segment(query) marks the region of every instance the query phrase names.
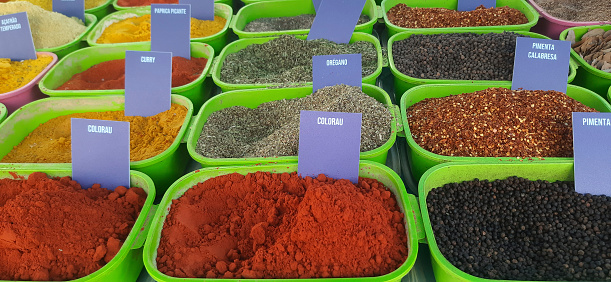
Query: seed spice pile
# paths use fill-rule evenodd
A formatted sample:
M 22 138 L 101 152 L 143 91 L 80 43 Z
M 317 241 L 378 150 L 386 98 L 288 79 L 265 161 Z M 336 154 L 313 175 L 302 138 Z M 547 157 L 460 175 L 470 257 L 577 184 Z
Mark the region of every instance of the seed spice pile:
M 253 109 L 239 106 L 229 107 L 213 113 L 208 117 L 196 146 L 196 152 L 206 157 L 213 158 L 224 158 L 294 156 L 298 154 L 299 126 L 300 110 L 362 113 L 361 140 L 361 152 L 372 150 L 381 146 L 390 139 L 392 118 L 389 110 L 385 106 L 361 91 L 359 87 L 343 85 L 337 85 L 320 89 L 314 93 L 303 98 L 266 102 Z
M 493 8 L 486 8 L 482 5 L 475 10 L 466 12 L 446 9 L 447 8 L 416 8 L 410 7 L 402 3 L 400 3 L 390 9 L 387 13 L 388 20 L 394 25 L 405 28 L 434 28 L 457 27 L 492 26 L 514 25 L 525 24 L 528 20 L 525 15 L 518 10 L 506 6 Z
M 607 0 L 590 0 L 586 1 L 564 0 L 534 0 L 534 2 L 542 8 L 546 12 L 552 16 L 562 20 L 579 22 L 600 21 L 604 21 L 611 22 L 611 1 Z
M 426 99 L 415 104 L 407 109 L 407 117 L 411 134 L 417 144 L 426 150 L 443 156 L 494 157 L 573 157 L 572 136 L 572 112 L 597 112 L 558 91 L 514 91 L 504 88 L 490 88 L 485 90 L 440 98 Z
M 247 24 L 244 28 L 244 32 L 261 32 L 278 31 L 291 30 L 310 29 L 314 21 L 315 15 L 311 14 L 304 14 L 300 15 L 291 17 L 279 17 L 259 18 L 252 21 Z M 361 15 L 358 20 L 357 25 L 366 23 L 370 21 L 370 18 L 366 15 Z
M 392 47 L 393 59 L 395 65 L 400 72 L 411 77 L 430 79 L 475 80 L 501 80 L 508 81 L 512 79 L 515 50 L 516 38 L 524 36 L 511 32 L 489 33 L 484 34 L 466 33 L 433 34 L 429 35 L 421 34 L 415 34 L 406 39 L 394 42 Z
M 323 39 L 309 41 L 299 39 L 293 36 L 283 35 L 278 38 L 262 44 L 253 44 L 238 52 L 227 55 L 223 63 L 221 71 L 221 80 L 226 83 L 237 84 L 297 83 L 312 82 L 312 56 L 323 55 L 350 54 L 362 54 L 362 77 L 368 76 L 377 69 L 377 52 L 372 42 L 358 41 L 351 44 L 339 44 Z
M 563 182 L 531 181 L 523 178 L 511 177 L 505 180 L 483 181 L 477 180 L 448 184 L 430 191 L 427 197 L 427 207 L 436 241 L 443 256 L 460 269 L 475 276 L 488 279 L 538 281 L 608 281 L 611 276 L 611 197 L 576 193 L 574 189 L 574 182 Z
M 611 73 L 611 30 L 606 31 L 601 28 L 597 28 L 589 31 L 582 36 L 580 41 L 576 42 L 573 42 L 572 47 L 587 63 L 600 70 Z M 571 30 L 567 36 L 567 40 L 575 39 L 574 31 Z

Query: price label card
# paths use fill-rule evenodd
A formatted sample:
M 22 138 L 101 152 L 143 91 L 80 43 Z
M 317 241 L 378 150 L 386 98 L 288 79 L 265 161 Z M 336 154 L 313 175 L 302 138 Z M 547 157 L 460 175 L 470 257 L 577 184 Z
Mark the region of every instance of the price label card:
M 457 9 L 459 11 L 471 11 L 476 10 L 476 8 L 482 5 L 486 8 L 492 8 L 496 7 L 496 0 L 458 0 L 458 4 Z
M 573 125 L 574 172 L 575 186 L 576 192 L 583 193 L 589 193 L 595 195 L 604 195 L 611 196 L 611 169 L 611 151 L 609 148 L 608 143 L 611 137 L 611 113 L 594 113 L 574 112 L 572 117 Z
M 18 13 L 0 16 L 0 58 L 6 58 L 17 61 L 37 59 L 36 51 L 34 45 L 28 19 L 26 11 Z
M 318 12 L 318 9 L 320 4 L 322 0 L 312 0 L 312 2 L 314 6 L 316 12 Z
M 82 188 L 86 189 L 90 187 L 94 184 L 99 184 L 104 188 L 113 190 L 118 186 L 130 187 L 130 123 L 126 122 L 71 118 L 72 178 L 81 184 Z
M 214 20 L 214 0 L 180 0 L 179 3 L 182 4 L 187 4 L 191 5 L 191 17 L 201 20 L 210 20 L 210 21 Z
M 69 17 L 75 17 L 79 19 L 85 24 L 85 17 L 84 13 L 85 9 L 85 0 L 52 0 L 52 7 L 53 11 L 63 14 Z
M 126 51 L 125 58 L 125 116 L 152 116 L 164 111 L 169 110 L 171 106 L 171 89 L 172 67 L 172 53 L 166 52 L 136 51 Z
M 326 39 L 338 43 L 349 43 L 351 37 L 358 22 L 358 20 L 363 10 L 366 0 L 323 0 L 320 4 L 315 18 L 308 35 L 307 40 L 321 39 Z
M 567 88 L 569 68 L 570 50 L 570 42 L 566 41 L 543 39 L 536 38 L 518 37 L 516 43 L 512 84 L 512 90 L 524 89 L 525 90 L 553 90 L 565 93 Z
M 303 177 L 309 176 L 315 177 L 320 174 L 324 174 L 329 177 L 336 179 L 347 179 L 354 183 L 358 182 L 362 113 L 329 112 L 311 111 L 301 111 L 300 118 L 299 148 L 298 157 L 298 173 Z
M 191 9 L 190 5 L 176 4 L 151 4 L 151 51 L 166 52 L 170 52 L 175 56 L 179 56 L 190 60 L 190 31 Z
M 313 92 L 314 92 L 323 87 L 343 84 L 353 86 L 362 87 L 362 58 L 361 54 L 341 54 L 339 55 L 331 55 L 313 56 Z

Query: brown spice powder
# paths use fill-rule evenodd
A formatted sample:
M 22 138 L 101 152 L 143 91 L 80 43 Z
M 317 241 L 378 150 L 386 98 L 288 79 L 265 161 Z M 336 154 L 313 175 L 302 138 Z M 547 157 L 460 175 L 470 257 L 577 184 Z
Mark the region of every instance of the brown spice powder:
M 440 98 L 426 99 L 415 104 L 407 109 L 407 118 L 411 135 L 419 146 L 426 150 L 440 155 L 451 156 L 486 157 L 573 157 L 572 136 L 572 112 L 597 112 L 558 91 L 514 91 L 503 88 L 490 88 L 485 90 Z

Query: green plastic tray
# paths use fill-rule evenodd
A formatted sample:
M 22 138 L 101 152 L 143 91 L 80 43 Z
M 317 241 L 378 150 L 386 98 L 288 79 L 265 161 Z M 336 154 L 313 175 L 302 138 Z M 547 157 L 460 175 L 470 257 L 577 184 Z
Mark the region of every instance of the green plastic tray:
M 42 79 L 39 84 L 41 91 L 49 96 L 54 97 L 90 96 L 99 95 L 124 95 L 125 89 L 103 90 L 55 90 L 62 85 L 75 75 L 84 71 L 97 64 L 107 61 L 121 59 L 125 59 L 125 50 L 146 51 L 150 51 L 150 43 L 137 43 L 114 46 L 102 46 L 86 48 L 73 52 L 64 58 L 49 71 Z M 205 91 L 203 83 L 209 71 L 214 55 L 214 51 L 210 44 L 191 42 L 191 56 L 197 58 L 207 57 L 208 61 L 201 75 L 194 81 L 188 84 L 181 86 L 172 88 L 172 93 L 181 95 L 189 98 L 194 105 L 198 109 L 209 96 L 209 91 Z M 204 97 L 204 92 L 208 95 Z
M 308 34 L 310 29 L 258 32 L 248 32 L 244 31 L 245 26 L 250 22 L 259 18 L 282 17 L 291 17 L 306 14 L 315 14 L 314 6 L 312 1 L 294 0 L 289 0 L 285 1 L 266 1 L 253 3 L 241 8 L 233 19 L 231 24 L 231 28 L 236 35 L 241 39 L 247 38 L 273 36 L 277 36 L 281 34 Z M 354 31 L 372 34 L 373 26 L 377 21 L 377 7 L 374 0 L 367 0 L 362 13 L 369 16 L 370 20 L 366 23 L 361 24 L 356 26 Z
M 281 281 L 285 282 L 296 281 L 383 281 L 398 281 L 410 271 L 415 262 L 418 251 L 418 236 L 424 233 L 417 233 L 416 221 L 418 209 L 415 197 L 407 194 L 404 184 L 396 173 L 383 165 L 366 161 L 360 161 L 359 176 L 376 179 L 381 182 L 392 191 L 401 210 L 405 215 L 406 229 L 408 240 L 408 258 L 398 269 L 386 275 L 375 277 L 353 278 L 319 279 L 214 279 L 214 281 L 234 282 L 241 281 L 261 281 L 274 282 Z M 150 229 L 144 249 L 144 264 L 149 274 L 157 281 L 182 281 L 186 279 L 167 276 L 159 271 L 156 264 L 157 251 L 164 222 L 171 208 L 172 200 L 179 198 L 189 189 L 198 183 L 217 176 L 233 173 L 247 174 L 252 172 L 263 171 L 275 173 L 293 172 L 297 171 L 297 164 L 287 164 L 283 165 L 271 165 L 251 167 L 231 167 L 202 169 L 185 175 L 171 186 L 159 205 Z M 210 281 L 206 279 L 187 279 L 191 281 Z
M 114 10 L 112 5 L 113 0 L 107 0 L 106 2 L 99 6 L 85 10 L 85 13 L 87 13 L 91 14 L 95 16 L 99 19 L 101 19 L 112 12 Z
M 131 170 L 130 173 L 130 185 L 133 187 L 139 187 L 145 190 L 148 195 L 144 205 L 128 236 L 124 242 L 121 248 L 114 258 L 104 266 L 90 275 L 70 281 L 86 281 L 91 282 L 114 281 L 135 281 L 139 275 L 143 266 L 142 255 L 144 241 L 148 230 L 146 222 L 150 214 L 154 214 L 153 201 L 155 198 L 155 188 L 150 177 L 143 173 Z M 52 177 L 72 176 L 71 167 L 68 167 L 49 164 L 33 164 L 31 165 L 4 165 L 0 166 L 0 178 L 14 178 L 14 176 L 22 176 L 26 178 L 30 174 L 34 172 L 43 172 Z
M 150 6 L 127 9 L 123 9 L 117 12 L 110 14 L 101 20 L 92 30 L 87 37 L 87 43 L 91 46 L 98 46 L 102 45 L 107 46 L 119 46 L 133 43 L 124 43 L 102 44 L 96 43 L 97 39 L 101 36 L 104 30 L 111 24 L 128 18 L 141 16 L 143 15 L 150 14 Z M 216 53 L 220 52 L 222 48 L 226 45 L 228 33 L 227 33 L 229 25 L 232 19 L 233 13 L 232 7 L 224 4 L 215 3 L 215 15 L 225 18 L 227 21 L 223 29 L 214 35 L 200 38 L 191 38 L 191 42 L 197 42 L 206 43 L 213 47 Z
M 457 9 L 458 0 L 429 0 L 425 1 L 417 0 L 383 0 L 381 6 L 384 20 L 390 37 L 400 32 L 405 31 L 430 30 L 447 30 L 448 32 L 452 32 L 462 30 L 493 30 L 516 31 L 528 31 L 537 23 L 539 16 L 535 9 L 523 0 L 497 0 L 496 7 L 507 6 L 516 9 L 523 13 L 528 20 L 529 23 L 517 25 L 495 26 L 442 28 L 422 28 L 418 29 L 414 28 L 403 28 L 390 23 L 387 16 L 387 12 L 393 7 L 400 3 L 403 3 L 410 7 L 429 8 L 445 8 L 455 10 Z
M 112 6 L 118 11 L 134 8 L 136 8 L 132 6 L 128 7 L 124 6 L 120 6 L 117 2 L 119 1 L 117 0 L 109 0 L 112 2 Z M 218 3 L 225 4 L 231 6 L 232 6 L 233 1 L 231 0 L 216 0 L 213 2 Z
M 80 36 L 76 38 L 72 41 L 68 43 L 63 45 L 50 48 L 46 48 L 36 49 L 36 51 L 41 52 L 50 52 L 55 53 L 58 57 L 60 59 L 72 52 L 73 52 L 81 48 L 86 47 L 85 38 L 91 31 L 95 26 L 97 21 L 97 17 L 91 14 L 86 13 L 85 16 L 86 24 L 87 28 Z
M 193 159 L 202 164 L 203 167 L 218 166 L 247 165 L 275 163 L 286 163 L 297 162 L 297 156 L 288 156 L 268 158 L 263 157 L 253 158 L 211 158 L 205 157 L 195 151 L 198 139 L 209 116 L 213 113 L 222 109 L 234 106 L 242 106 L 251 108 L 255 108 L 260 104 L 271 101 L 304 97 L 312 93 L 312 86 L 307 87 L 274 89 L 256 89 L 231 91 L 217 95 L 208 100 L 200 110 L 194 121 L 187 138 L 187 146 L 189 153 Z M 385 163 L 387 157 L 388 151 L 396 141 L 397 123 L 400 123 L 394 109 L 395 109 L 388 94 L 378 87 L 364 84 L 362 87 L 363 92 L 385 105 L 390 111 L 392 116 L 391 127 L 391 134 L 388 140 L 381 146 L 373 150 L 360 153 L 360 159 L 364 160 L 368 160 L 380 163 Z
M 6 106 L 4 104 L 0 103 L 0 124 L 2 123 L 7 116 L 8 112 Z
M 581 86 L 591 90 L 597 93 L 603 97 L 605 97 L 609 87 L 611 86 L 611 73 L 604 72 L 593 67 L 588 63 L 575 51 L 571 47 L 571 56 L 579 65 L 575 79 L 572 84 Z M 581 37 L 587 32 L 592 29 L 599 28 L 606 30 L 611 30 L 611 25 L 593 25 L 589 26 L 585 26 L 569 28 L 563 31 L 560 35 L 560 40 L 566 40 L 569 30 L 575 31 L 576 41 L 581 40 Z
M 124 96 L 97 96 L 95 97 L 45 98 L 28 104 L 18 109 L 0 125 L 0 143 L 4 145 L 0 147 L 0 159 L 5 156 L 29 134 L 41 124 L 53 118 L 74 113 L 103 111 L 124 110 Z M 148 159 L 130 162 L 130 168 L 144 173 L 150 176 L 153 180 L 157 189 L 157 194 L 161 197 L 167 188 L 182 175 L 189 159 L 185 144 L 181 142 L 186 134 L 193 112 L 193 106 L 189 99 L 178 95 L 172 95 L 172 102 L 185 106 L 188 110 L 184 123 L 176 138 L 170 147 L 158 155 Z M 69 167 L 71 164 L 55 164 Z
M 226 57 L 230 54 L 236 53 L 250 45 L 257 44 L 262 44 L 279 37 L 265 37 L 263 38 L 255 38 L 241 39 L 228 44 L 222 51 L 216 60 L 212 68 L 211 73 L 214 83 L 220 87 L 223 92 L 233 90 L 243 89 L 264 88 L 281 85 L 279 83 L 259 84 L 236 84 L 226 83 L 221 80 L 221 70 Z M 366 33 L 355 32 L 352 36 L 350 42 L 351 43 L 358 41 L 364 41 L 373 43 L 378 53 L 378 67 L 373 73 L 363 78 L 363 83 L 368 84 L 375 85 L 377 77 L 381 74 L 383 63 L 382 52 L 380 44 L 376 37 Z M 296 35 L 297 38 L 306 40 L 307 36 L 303 35 Z M 313 85 L 309 82 L 302 85 Z
M 426 170 L 438 164 L 448 162 L 464 162 L 468 161 L 475 162 L 523 162 L 544 163 L 552 161 L 566 161 L 574 159 L 572 158 L 565 158 L 551 157 L 547 158 L 519 159 L 515 157 L 471 157 L 443 156 L 428 151 L 419 146 L 412 137 L 406 114 L 406 110 L 414 104 L 427 98 L 436 98 L 465 93 L 469 93 L 493 87 L 511 88 L 511 83 L 501 83 L 477 84 L 426 85 L 418 86 L 407 91 L 400 101 L 400 109 L 407 143 L 410 149 L 411 165 L 412 175 L 416 181 L 423 175 Z M 572 85 L 568 85 L 567 92 L 568 96 L 590 107 L 602 112 L 611 112 L 611 106 L 606 100 L 587 89 Z
M 522 164 L 524 163 L 504 164 L 464 163 L 449 163 L 437 165 L 426 172 L 423 176 L 418 185 L 419 195 L 419 204 L 427 240 L 431 254 L 431 259 L 436 282 L 478 281 L 477 282 L 525 282 L 527 281 L 483 279 L 466 273 L 451 264 L 441 253 L 436 242 L 435 236 L 432 229 L 426 201 L 426 197 L 431 190 L 442 186 L 446 184 L 472 180 L 476 178 L 483 180 L 505 179 L 512 176 L 516 176 L 536 180 L 559 181 L 573 181 L 573 161 L 567 161 L 563 162 L 550 162 L 534 164 Z
M 478 34 L 493 33 L 502 33 L 502 30 L 465 30 L 453 31 L 432 29 L 430 30 L 423 30 L 403 32 L 397 34 L 391 37 L 388 42 L 388 57 L 390 69 L 393 75 L 396 99 L 399 100 L 405 91 L 415 86 L 429 84 L 453 84 L 476 83 L 489 83 L 492 81 L 480 80 L 458 80 L 436 79 L 423 79 L 409 76 L 400 72 L 395 66 L 392 49 L 394 42 L 403 40 L 408 38 L 415 34 L 423 34 L 428 35 L 435 34 L 458 33 L 474 33 Z M 571 60 L 569 66 L 568 83 L 571 83 L 575 77 L 577 66 L 576 68 L 576 63 Z M 536 33 L 521 31 L 512 31 L 518 34 L 525 35 L 536 38 L 550 39 L 548 37 Z

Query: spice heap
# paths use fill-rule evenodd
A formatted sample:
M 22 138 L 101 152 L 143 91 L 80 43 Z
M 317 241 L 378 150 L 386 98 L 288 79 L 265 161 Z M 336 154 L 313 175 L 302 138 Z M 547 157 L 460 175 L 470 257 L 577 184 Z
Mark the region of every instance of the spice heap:
M 18 1 L 19 2 L 0 3 L 0 16 L 22 12 L 27 12 L 30 27 L 34 43 L 36 49 L 52 48 L 67 44 L 79 37 L 85 32 L 86 27 L 78 18 L 71 18 L 59 13 L 47 11 L 35 5 L 28 2 Z
M 27 136 L 20 144 L 16 146 L 2 159 L 2 163 L 71 163 L 71 118 L 77 118 L 122 121 L 130 122 L 130 161 L 138 161 L 154 157 L 169 148 L 176 138 L 184 122 L 187 112 L 186 107 L 176 104 L 172 104 L 171 109 L 150 117 L 124 116 L 124 111 L 91 112 L 71 114 L 54 118 L 42 124 Z
M 37 59 L 33 60 L 14 61 L 4 58 L 0 58 L 0 82 L 0 94 L 6 93 L 21 88 L 33 80 L 37 76 L 52 62 L 53 58 L 47 55 L 37 55 Z
M 321 174 L 316 178 L 301 178 L 295 173 L 272 174 L 265 172 L 256 172 L 245 176 L 236 173 L 212 178 L 189 189 L 178 199 L 174 200 L 163 227 L 156 260 L 159 271 L 175 277 L 224 278 L 295 278 L 368 277 L 384 275 L 397 269 L 405 260 L 408 254 L 406 233 L 402 214 L 392 193 L 381 183 L 374 179 L 360 178 L 356 185 L 345 179 L 334 180 Z
M 579 22 L 598 21 L 611 21 L 611 1 L 605 0 L 573 1 L 575 0 L 534 0 L 534 2 L 542 8 L 546 12 L 552 16 L 562 20 Z
M 29 2 L 42 8 L 48 11 L 53 11 L 52 6 L 52 4 L 53 0 L 10 0 L 9 2 L 24 1 Z M 107 2 L 107 0 L 85 0 L 85 9 L 90 9 L 98 7 Z M 6 0 L 5 1 L 1 0 L 0 1 L 1 2 L 7 2 Z
M 210 158 L 222 158 L 295 156 L 298 152 L 300 110 L 362 113 L 361 140 L 361 152 L 368 151 L 379 147 L 389 140 L 391 132 L 391 122 L 392 118 L 390 112 L 385 106 L 361 91 L 359 87 L 343 85 L 337 85 L 320 89 L 314 93 L 303 98 L 284 100 L 278 100 L 264 103 L 253 109 L 240 106 L 229 107 L 215 112 L 208 117 L 196 146 L 196 152 Z
M 228 54 L 223 62 L 221 73 L 221 80 L 227 83 L 238 84 L 296 83 L 312 82 L 312 56 L 323 55 L 350 54 L 362 54 L 362 73 L 363 77 L 370 75 L 377 69 L 377 52 L 372 42 L 358 41 L 351 44 L 338 44 L 324 39 L 310 40 L 302 40 L 290 35 L 281 35 L 280 37 L 261 44 L 253 44 L 235 53 Z
M 574 182 L 562 182 L 532 181 L 523 178 L 511 177 L 505 180 L 484 181 L 476 180 L 448 184 L 430 191 L 427 197 L 427 205 L 436 242 L 443 256 L 460 269 L 475 276 L 487 279 L 537 281 L 608 281 L 611 276 L 611 240 L 611 197 L 586 195 L 574 192 Z
M 95 65 L 83 72 L 75 75 L 56 90 L 94 90 L 117 89 L 125 89 L 125 59 L 120 59 L 103 62 Z M 172 87 L 178 87 L 190 83 L 199 77 L 205 67 L 207 62 L 207 58 L 196 58 L 192 57 L 191 60 L 181 57 L 176 56 L 172 58 Z
M 415 34 L 406 39 L 394 42 L 392 48 L 393 60 L 397 69 L 404 74 L 412 77 L 430 79 L 475 80 L 512 80 L 514 58 L 516 38 L 524 36 L 511 32 L 489 33 L 484 34 L 466 33 L 431 34 Z
M 29 175 L 27 180 L 0 179 L 0 280 L 71 280 L 87 276 L 101 268 L 117 254 L 132 228 L 142 208 L 147 196 L 142 188 L 134 188 L 116 187 L 114 192 L 96 185 L 87 189 L 82 189 L 80 185 L 69 177 L 50 179 L 44 173 L 38 172 Z
M 597 112 L 558 91 L 531 91 L 527 90 L 515 91 L 504 88 L 490 88 L 485 90 L 439 98 L 425 99 L 408 108 L 406 113 L 411 134 L 417 144 L 427 151 L 446 156 L 493 157 L 573 157 L 572 139 L 572 112 Z
M 259 18 L 252 21 L 247 24 L 244 28 L 244 32 L 261 32 L 276 31 L 291 30 L 310 29 L 314 21 L 315 15 L 311 14 L 303 14 L 298 16 L 288 17 L 279 17 Z M 370 21 L 370 18 L 366 15 L 361 15 L 358 20 L 357 25 L 366 23 Z
M 100 36 L 96 41 L 96 43 L 103 44 L 122 43 L 133 42 L 150 41 L 151 25 L 151 18 L 150 14 L 129 18 L 113 23 L 104 29 L 104 30 Z M 213 21 L 199 20 L 191 17 L 191 38 L 200 38 L 213 35 L 221 31 L 224 27 L 227 20 L 219 16 L 215 16 Z
M 125 7 L 148 6 L 152 4 L 178 4 L 180 0 L 118 0 L 117 3 L 118 6 Z
M 572 48 L 589 64 L 598 69 L 611 74 L 611 30 L 606 31 L 600 27 L 589 31 L 582 36 L 580 41 L 572 43 Z M 574 39 L 574 31 L 569 31 L 572 35 Z
M 442 8 L 413 8 L 401 3 L 390 9 L 387 13 L 388 20 L 394 25 L 405 28 L 434 28 L 457 27 L 492 26 L 514 25 L 525 24 L 528 20 L 525 15 L 518 10 L 506 6 L 493 8 L 486 8 L 482 5 L 472 11 L 459 11 Z

